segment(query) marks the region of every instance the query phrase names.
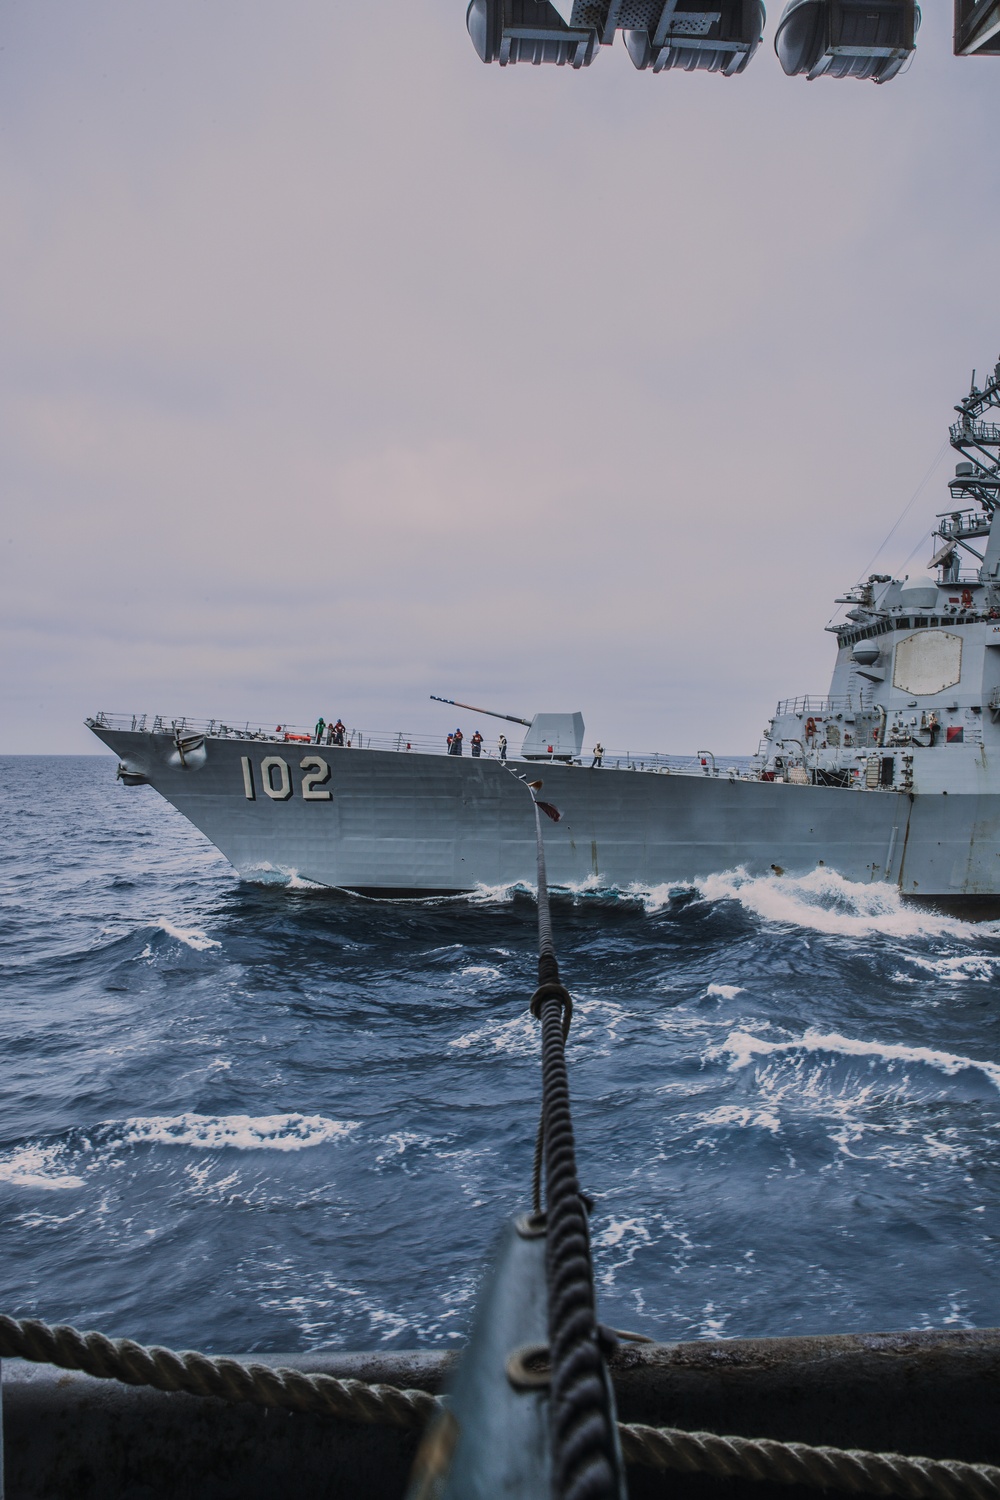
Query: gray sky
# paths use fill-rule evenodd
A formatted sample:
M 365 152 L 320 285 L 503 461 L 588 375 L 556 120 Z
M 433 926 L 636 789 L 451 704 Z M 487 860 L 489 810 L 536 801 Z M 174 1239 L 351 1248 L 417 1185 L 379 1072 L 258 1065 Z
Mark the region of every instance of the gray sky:
M 517 713 L 582 708 L 590 737 L 617 748 L 753 750 L 778 695 L 826 691 L 832 666 L 832 596 L 856 579 L 939 453 L 953 403 L 1000 352 L 996 283 L 1000 172 L 995 145 L 1000 61 L 951 57 L 949 4 L 928 3 L 912 69 L 889 86 L 783 78 L 772 51 L 776 6 L 762 47 L 743 78 L 636 73 L 619 41 L 587 70 L 482 67 L 465 33 L 463 0 L 270 0 L 8 0 L 0 15 L 0 445 L 3 666 L 2 752 L 90 750 L 82 717 L 99 709 L 283 722 L 333 715 L 368 728 L 445 732 L 453 716 L 426 701 L 432 691 Z M 879 564 L 900 565 L 945 502 L 949 454 Z

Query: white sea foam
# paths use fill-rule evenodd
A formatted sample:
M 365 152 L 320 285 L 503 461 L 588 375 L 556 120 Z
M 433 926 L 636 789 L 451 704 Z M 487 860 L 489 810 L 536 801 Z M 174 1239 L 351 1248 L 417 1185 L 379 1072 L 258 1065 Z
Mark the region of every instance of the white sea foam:
M 404 1155 L 410 1147 L 415 1146 L 429 1147 L 432 1143 L 431 1138 L 412 1131 L 393 1132 L 382 1138 L 384 1143 L 388 1149 L 379 1154 L 375 1161 L 379 1164 Z
M 242 878 L 252 883 L 262 885 L 280 885 L 290 889 L 313 890 L 325 890 L 330 888 L 301 876 L 297 870 L 276 865 L 266 861 L 247 863 L 239 867 Z
M 485 965 L 469 965 L 460 970 L 461 976 L 477 979 L 496 980 L 501 977 L 501 971 L 496 967 Z
M 781 1127 L 779 1117 L 771 1110 L 760 1110 L 733 1105 L 722 1105 L 697 1117 L 698 1124 L 706 1127 L 735 1125 L 740 1128 L 761 1128 L 773 1133 L 778 1133 Z
M 740 986 L 715 983 L 711 983 L 706 987 L 705 996 L 709 998 L 718 998 L 726 1000 L 732 999 L 744 992 L 744 988 Z
M 693 893 L 710 902 L 734 900 L 764 921 L 806 928 L 836 936 L 856 937 L 876 933 L 903 938 L 951 937 L 965 941 L 982 938 L 984 933 L 1000 935 L 1000 923 L 971 923 L 906 903 L 896 887 L 880 882 L 853 882 L 827 866 L 798 877 L 782 875 L 752 876 L 741 866 L 686 882 L 667 882 L 649 887 L 636 882 L 622 887 L 603 885 L 595 875 L 557 889 L 575 898 L 634 903 L 651 915 L 662 911 L 679 897 Z M 518 892 L 534 899 L 536 887 L 523 881 L 491 886 L 481 885 L 464 899 L 477 903 L 511 902 Z
M 479 883 L 474 890 L 462 898 L 473 904 L 509 904 L 517 894 L 523 894 L 535 898 L 537 891 L 537 887 L 521 882 L 511 882 L 494 885 Z
M 452 1048 L 502 1053 L 511 1056 L 537 1055 L 539 1046 L 537 1025 L 526 1011 L 506 1021 L 492 1020 L 452 1040 L 449 1044 Z
M 950 936 L 964 939 L 981 938 L 985 925 L 969 923 L 906 904 L 895 887 L 880 883 L 851 882 L 829 868 L 817 869 L 802 877 L 777 876 L 751 877 L 741 868 L 699 879 L 695 887 L 706 901 L 734 900 L 765 921 L 807 928 L 831 935 L 855 937 L 876 933 L 905 938 Z M 996 930 L 996 924 L 986 924 L 985 931 Z
M 512 1057 L 539 1056 L 540 1039 L 538 1025 L 525 1008 L 506 1020 L 493 1019 L 451 1040 L 449 1046 L 459 1049 L 490 1053 L 502 1053 Z M 573 1037 L 581 1044 L 586 1043 L 590 1057 L 606 1055 L 618 1038 L 618 1027 L 631 1018 L 629 1012 L 615 1002 L 599 999 L 577 998 L 574 1007 Z
M 602 882 L 599 876 L 592 874 L 579 881 L 562 883 L 550 887 L 552 895 L 563 898 L 583 899 L 594 898 L 605 901 L 620 900 L 624 896 L 634 900 L 639 889 L 610 886 Z M 522 880 L 494 885 L 482 883 L 462 898 L 475 903 L 509 903 L 519 894 L 534 900 L 537 896 L 537 885 Z
M 726 1326 L 731 1317 L 730 1313 L 719 1314 L 719 1310 L 714 1302 L 708 1301 L 704 1307 L 700 1321 L 697 1326 L 699 1337 L 707 1339 L 718 1339 L 726 1337 Z
M 0 1157 L 0 1182 L 10 1186 L 47 1191 L 79 1188 L 84 1185 L 84 1179 L 66 1172 L 58 1163 L 64 1149 L 61 1145 L 40 1145 L 30 1144 L 14 1148 Z
M 598 1232 L 593 1243 L 598 1256 L 597 1278 L 607 1292 L 615 1286 L 617 1271 L 631 1265 L 640 1249 L 652 1243 L 652 1236 L 645 1220 L 640 1217 L 628 1217 L 619 1219 L 611 1218 L 606 1226 Z
M 843 1056 L 869 1059 L 873 1062 L 919 1064 L 938 1070 L 947 1076 L 954 1076 L 966 1070 L 979 1071 L 1000 1092 L 1000 1064 L 968 1057 L 931 1048 L 848 1038 L 836 1033 L 824 1034 L 810 1027 L 801 1038 L 776 1041 L 761 1038 L 744 1031 L 733 1031 L 724 1041 L 709 1049 L 707 1055 L 712 1059 L 728 1054 L 732 1059 L 729 1069 L 734 1070 L 747 1066 L 754 1058 L 796 1053 L 831 1053 Z
M 212 1116 L 186 1113 L 177 1116 L 139 1117 L 121 1122 L 121 1140 L 126 1144 L 180 1145 L 212 1150 L 227 1148 L 249 1150 L 268 1149 L 282 1151 L 295 1151 L 341 1138 L 358 1128 L 358 1121 L 339 1121 L 316 1115 L 284 1114 L 256 1117 L 245 1115 Z
M 854 937 L 876 932 L 904 938 L 948 936 L 966 940 L 988 933 L 1000 934 L 1000 923 L 970 923 L 905 903 L 896 887 L 879 882 L 853 882 L 827 866 L 798 877 L 782 875 L 752 876 L 741 866 L 686 882 L 667 882 L 649 887 L 636 882 L 624 887 L 602 886 L 592 877 L 569 890 L 574 894 L 620 901 L 624 898 L 642 907 L 649 914 L 658 913 L 682 896 L 694 894 L 709 902 L 735 900 L 764 921 L 808 928 L 830 934 Z M 497 892 L 513 893 L 514 886 L 495 888 Z M 524 890 L 533 895 L 533 889 L 525 886 Z
M 679 884 L 675 882 L 648 887 L 635 883 L 627 887 L 622 893 L 641 906 L 649 913 L 653 914 L 665 908 L 680 895 L 689 893 L 695 888 L 690 884 Z
M 969 979 L 985 982 L 993 980 L 1000 965 L 1000 957 L 979 953 L 973 955 L 942 958 L 935 960 L 914 956 L 907 960 L 916 967 L 945 981 L 958 982 Z
M 246 880 L 256 884 L 284 884 L 288 877 L 288 873 L 266 861 L 248 863 L 239 867 L 241 876 Z
M 301 1265 L 296 1261 L 287 1260 L 275 1263 L 265 1263 L 254 1268 L 258 1305 L 269 1311 L 288 1316 L 295 1322 L 306 1344 L 319 1343 L 327 1347 L 345 1342 L 342 1330 L 344 1324 L 365 1320 L 370 1331 L 375 1331 L 386 1342 L 410 1329 L 419 1332 L 409 1318 L 383 1305 L 360 1287 L 341 1282 L 333 1274 L 321 1272 L 310 1277 L 308 1293 L 302 1290 Z
M 221 948 L 221 943 L 209 937 L 200 929 L 187 929 L 176 926 L 165 918 L 158 918 L 151 925 L 161 930 L 170 937 L 196 951 L 204 951 L 214 948 Z
M 607 1248 L 619 1246 L 628 1235 L 649 1244 L 651 1237 L 648 1228 L 643 1220 L 636 1218 L 612 1219 L 594 1239 L 595 1247 Z
M 619 1041 L 619 1028 L 633 1018 L 632 1014 L 616 1002 L 600 999 L 578 998 L 575 1003 L 573 1033 L 578 1042 L 586 1043 L 591 1056 L 607 1055 L 611 1046 Z

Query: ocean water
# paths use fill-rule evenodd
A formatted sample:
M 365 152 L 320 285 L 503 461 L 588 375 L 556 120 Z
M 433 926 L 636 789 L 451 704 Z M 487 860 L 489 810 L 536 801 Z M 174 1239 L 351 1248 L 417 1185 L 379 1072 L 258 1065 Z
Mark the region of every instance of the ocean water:
M 527 1205 L 539 1085 L 538 1030 L 525 1012 L 534 974 L 536 908 L 530 889 L 484 890 L 468 898 L 383 904 L 308 888 L 242 883 L 222 857 L 150 789 L 117 786 L 112 757 L 0 759 L 0 824 L 3 828 L 0 1039 L 0 1309 L 180 1346 L 220 1351 L 450 1347 L 465 1338 L 483 1269 L 504 1218 Z M 552 910 L 562 969 L 578 1003 L 568 1051 L 582 1182 L 595 1199 L 592 1223 L 600 1317 L 663 1339 L 1000 1324 L 1000 924 L 973 924 L 902 906 L 893 892 L 850 884 L 829 870 L 799 881 L 725 871 L 692 888 L 556 894 Z

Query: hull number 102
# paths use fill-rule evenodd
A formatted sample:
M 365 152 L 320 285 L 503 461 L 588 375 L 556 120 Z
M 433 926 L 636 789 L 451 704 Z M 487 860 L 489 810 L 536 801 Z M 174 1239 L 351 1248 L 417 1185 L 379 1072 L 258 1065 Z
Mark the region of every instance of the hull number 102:
M 286 760 L 279 756 L 267 756 L 262 759 L 259 772 L 260 788 L 264 794 L 273 800 L 287 800 L 293 795 L 292 772 Z M 305 800 L 331 800 L 332 793 L 327 784 L 330 780 L 330 765 L 319 754 L 303 757 L 299 764 L 302 773 L 300 785 L 301 796 Z M 247 800 L 255 800 L 257 793 L 253 766 L 249 756 L 241 756 L 244 792 Z

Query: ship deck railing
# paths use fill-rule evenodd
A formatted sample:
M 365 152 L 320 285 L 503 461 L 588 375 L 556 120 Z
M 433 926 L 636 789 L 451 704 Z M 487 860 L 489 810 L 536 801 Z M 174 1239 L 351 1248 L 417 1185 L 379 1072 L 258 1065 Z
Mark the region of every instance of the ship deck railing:
M 1000 442 L 1000 425 L 967 419 L 951 425 L 949 431 L 952 442 L 978 442 L 995 443 Z M 981 476 L 968 476 L 972 478 Z
M 776 717 L 802 714 L 807 715 L 826 715 L 840 713 L 856 713 L 866 711 L 869 706 L 864 703 L 861 695 L 828 696 L 800 695 L 800 696 L 779 701 L 776 711 Z
M 448 755 L 446 736 L 352 728 L 345 731 L 343 747 L 328 742 L 326 731 L 320 740 L 309 726 L 282 724 L 279 731 L 250 723 L 234 724 L 227 721 L 100 712 L 87 722 L 95 729 L 166 735 L 183 740 L 199 737 L 305 748 L 310 745 L 318 750 L 378 750 L 391 752 Z M 761 756 L 724 756 L 705 751 L 684 755 L 653 751 L 603 751 L 602 767 L 650 773 L 722 777 L 757 780 L 760 776 Z M 483 742 L 480 758 L 499 761 L 499 749 L 495 738 Z M 507 761 L 536 766 L 545 761 L 524 761 L 517 746 L 508 745 Z M 595 758 L 591 749 L 576 757 L 576 763 L 589 767 Z M 464 735 L 463 759 L 471 757 L 470 735 Z

